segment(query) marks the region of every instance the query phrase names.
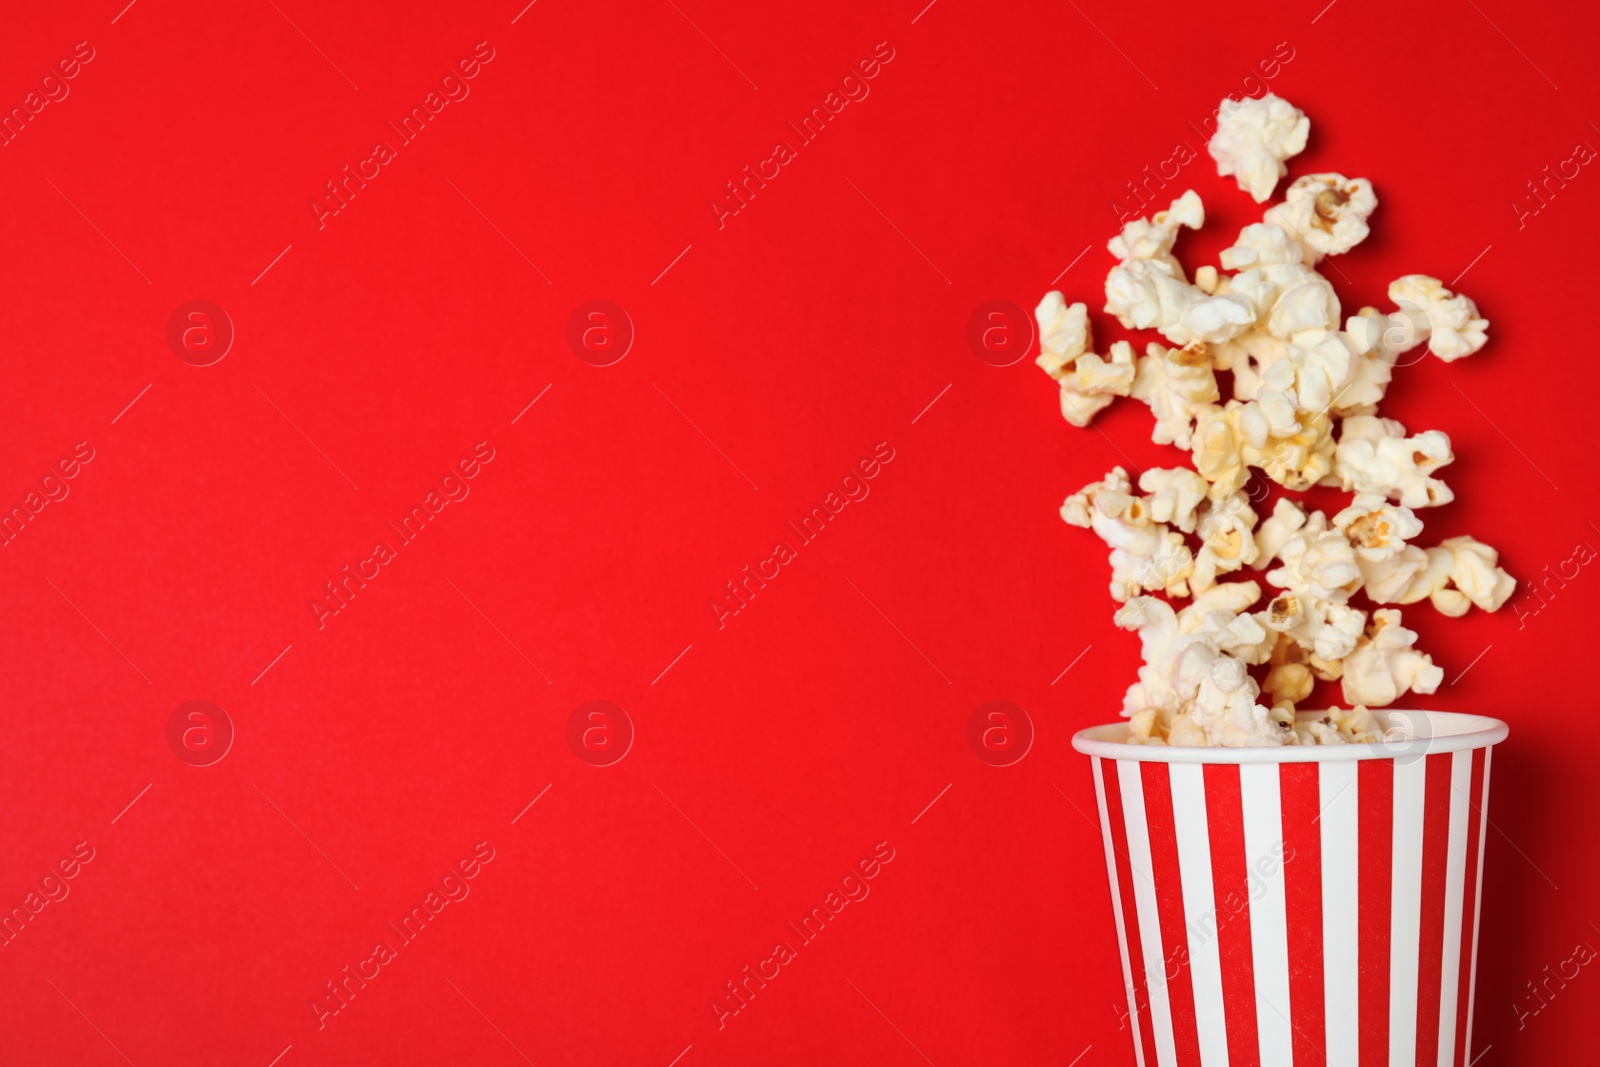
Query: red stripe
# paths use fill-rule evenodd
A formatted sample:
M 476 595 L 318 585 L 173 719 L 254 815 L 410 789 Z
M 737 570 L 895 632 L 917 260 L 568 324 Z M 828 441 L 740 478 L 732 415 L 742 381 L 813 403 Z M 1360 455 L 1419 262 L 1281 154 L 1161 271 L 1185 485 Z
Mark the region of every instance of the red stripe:
M 1416 1063 L 1421 1067 L 1437 1067 L 1444 938 L 1444 919 L 1451 798 L 1450 789 L 1453 753 L 1436 753 L 1426 757 L 1423 838 L 1417 1016 Z
M 1199 1045 L 1186 932 L 1186 923 L 1175 827 L 1169 766 L 1153 763 L 1143 765 L 1142 780 L 1151 857 L 1167 976 L 1167 987 L 1178 1063 L 1199 1063 Z
M 1230 1067 L 1260 1067 L 1249 908 L 1249 871 L 1244 841 L 1239 766 L 1223 764 L 1205 764 L 1204 777 L 1224 1003 Z
M 1290 1015 L 1294 1022 L 1294 1063 L 1308 1065 L 1324 1063 L 1325 1003 L 1323 942 L 1322 863 L 1319 819 L 1321 808 L 1318 763 L 1287 763 L 1280 765 L 1280 787 L 1284 844 L 1284 867 L 1290 979 Z
M 1391 932 L 1394 763 L 1388 759 L 1358 760 L 1358 801 L 1361 831 L 1359 842 L 1358 965 L 1362 995 L 1359 1025 L 1359 1067 L 1389 1067 L 1390 936 Z
M 1152 1021 L 1146 1008 L 1148 1004 L 1148 985 L 1140 936 L 1132 873 L 1128 853 L 1126 827 L 1119 783 L 1119 764 L 1117 760 L 1101 759 L 1107 811 L 1117 870 L 1124 929 L 1134 983 L 1134 996 L 1128 1008 L 1138 1026 L 1144 1053 L 1143 1063 L 1148 1067 L 1156 1067 L 1156 1058 Z
M 1478 868 L 1481 843 L 1479 839 L 1481 824 L 1480 808 L 1484 787 L 1486 749 L 1473 750 L 1471 780 L 1468 796 L 1471 802 L 1469 809 L 1458 987 L 1455 1054 L 1454 1063 L 1459 1067 L 1467 1065 L 1467 1029 L 1470 1017 L 1468 1006 L 1474 962 L 1473 937 L 1478 890 Z

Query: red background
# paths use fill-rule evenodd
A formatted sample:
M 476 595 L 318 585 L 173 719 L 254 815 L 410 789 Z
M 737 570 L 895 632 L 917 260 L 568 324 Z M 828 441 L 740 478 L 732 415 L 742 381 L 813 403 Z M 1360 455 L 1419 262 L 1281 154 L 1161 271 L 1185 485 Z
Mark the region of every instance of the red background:
M 1125 401 L 1090 431 L 1072 430 L 1030 359 L 1000 369 L 977 359 L 963 336 L 974 307 L 997 298 L 1030 309 L 1052 282 L 1097 309 L 1117 195 L 1182 141 L 1203 152 L 1167 190 L 1198 189 L 1213 225 L 1179 250 L 1193 266 L 1258 211 L 1210 166 L 1194 127 L 1285 41 L 1294 54 L 1268 84 L 1312 115 L 1312 145 L 1294 167 L 1370 176 L 1382 199 L 1372 240 L 1338 261 L 1337 288 L 1352 311 L 1405 271 L 1456 278 L 1493 322 L 1490 347 L 1453 367 L 1430 358 L 1399 373 L 1384 413 L 1452 435 L 1457 503 L 1427 515 L 1430 539 L 1471 531 L 1525 580 L 1594 544 L 1593 369 L 1585 343 L 1600 179 L 1585 169 L 1520 226 L 1511 202 L 1594 130 L 1596 13 L 1580 4 L 1320 2 L 1226 10 L 1195 4 L 920 4 L 535 3 L 368 4 L 112 2 L 11 7 L 0 43 L 0 104 L 9 109 L 83 39 L 96 56 L 0 155 L 4 193 L 0 500 L 13 507 L 81 440 L 96 457 L 0 554 L 6 772 L 0 778 L 0 901 L 12 908 L 81 840 L 96 856 L 0 955 L 0 1060 L 8 1064 L 597 1063 L 1132 1063 L 1092 788 L 1071 732 L 1113 717 L 1136 664 L 1136 638 L 1112 629 L 1104 548 L 1056 516 L 1061 497 L 1118 462 L 1177 463 L 1148 440 L 1149 411 Z M 1596 577 L 1584 569 L 1532 616 L 1405 612 L 1451 681 L 1424 706 L 1496 713 L 1513 725 L 1495 760 L 1476 1028 L 1483 1065 L 1569 1061 L 1585 1049 L 1600 980 L 1583 973 L 1534 1014 L 1524 985 L 1589 941 L 1600 866 L 1586 840 L 1600 803 L 1591 753 L 1567 723 L 1585 715 Z M 482 440 L 497 452 L 458 503 L 321 630 L 307 603 Z M 307 204 L 482 40 L 496 50 L 471 87 L 321 230 Z M 721 630 L 709 603 L 882 441 L 896 454 L 858 501 Z M 708 203 L 884 40 L 895 51 L 870 88 L 720 231 Z M 430 927 L 320 1031 L 309 1002 L 485 839 L 496 856 Z M 882 841 L 896 851 L 870 889 L 721 1030 L 709 1004 Z M 1020 764 L 991 768 L 966 747 L 967 717 L 990 698 L 1025 706 L 1038 736 Z M 238 334 L 225 360 L 197 369 L 167 349 L 168 315 L 196 297 L 224 306 Z M 621 763 L 593 768 L 567 747 L 567 717 L 592 697 L 624 706 L 638 735 Z M 638 335 L 622 362 L 595 368 L 567 348 L 567 317 L 590 298 L 624 306 Z M 238 733 L 225 760 L 197 769 L 167 748 L 167 719 L 191 698 L 222 705 Z

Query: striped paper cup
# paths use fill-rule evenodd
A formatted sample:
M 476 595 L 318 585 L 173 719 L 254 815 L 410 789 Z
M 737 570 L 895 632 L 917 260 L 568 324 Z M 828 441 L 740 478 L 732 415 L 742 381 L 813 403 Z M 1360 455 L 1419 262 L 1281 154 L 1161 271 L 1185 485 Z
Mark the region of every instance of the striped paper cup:
M 1126 722 L 1083 730 L 1073 745 L 1092 759 L 1136 1058 L 1141 1067 L 1358 1067 L 1468 1064 L 1491 747 L 1507 737 L 1507 724 L 1485 716 L 1423 711 L 1375 712 L 1388 740 L 1379 744 L 1231 749 L 1129 745 Z

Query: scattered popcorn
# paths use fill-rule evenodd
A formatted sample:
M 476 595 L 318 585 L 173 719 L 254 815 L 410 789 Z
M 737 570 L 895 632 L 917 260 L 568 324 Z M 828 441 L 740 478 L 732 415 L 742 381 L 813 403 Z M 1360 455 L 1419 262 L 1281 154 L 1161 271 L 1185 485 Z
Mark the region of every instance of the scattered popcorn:
M 1133 494 L 1125 471 L 1118 466 L 1103 480 L 1086 487 L 1064 501 L 1061 514 L 1067 523 L 1090 528 L 1111 548 L 1110 559 L 1112 566 L 1111 596 L 1121 602 L 1143 591 L 1163 590 L 1175 596 L 1188 595 L 1186 580 L 1193 566 L 1193 556 L 1182 537 L 1164 524 L 1152 520 L 1146 500 Z
M 1035 362 L 1054 378 L 1061 379 L 1076 359 L 1090 349 L 1092 342 L 1086 306 L 1082 302 L 1067 306 L 1060 291 L 1051 291 L 1045 295 L 1034 312 L 1041 339 L 1041 352 Z
M 1142 473 L 1138 483 L 1140 488 L 1150 494 L 1149 503 L 1151 514 L 1155 521 L 1169 524 L 1186 533 L 1194 533 L 1197 520 L 1196 510 L 1207 498 L 1209 486 L 1197 473 L 1183 468 L 1150 468 Z
M 1120 260 L 1157 260 L 1170 267 L 1174 275 L 1183 276 L 1182 267 L 1172 255 L 1172 250 L 1181 228 L 1186 227 L 1197 230 L 1204 225 L 1204 210 L 1201 200 L 1193 190 L 1188 190 L 1165 211 L 1157 212 L 1150 220 L 1138 219 L 1128 222 L 1120 235 L 1109 242 L 1108 249 Z
M 1172 443 L 1181 448 L 1190 448 L 1196 418 L 1213 408 L 1220 395 L 1211 363 L 1201 351 L 1187 349 L 1169 349 L 1157 343 L 1150 343 L 1146 356 L 1138 360 L 1138 370 L 1129 395 L 1148 404 L 1156 419 L 1152 439 L 1159 444 Z
M 1381 706 L 1389 704 L 1408 691 L 1426 694 L 1434 693 L 1443 678 L 1443 670 L 1432 663 L 1432 658 L 1413 649 L 1417 634 L 1401 626 L 1401 612 L 1396 609 L 1379 609 L 1373 613 L 1372 623 L 1355 649 L 1346 658 L 1341 684 L 1344 698 L 1352 703 Z
M 1285 194 L 1285 202 L 1270 209 L 1266 217 L 1268 221 L 1282 223 L 1309 249 L 1308 262 L 1314 262 L 1324 256 L 1346 252 L 1365 239 L 1369 232 L 1367 220 L 1378 204 L 1370 182 L 1365 179 L 1348 179 L 1337 173 L 1305 175 L 1291 184 Z
M 1235 493 L 1221 500 L 1208 501 L 1197 528 L 1202 547 L 1196 557 L 1190 585 L 1196 594 L 1204 593 L 1214 585 L 1217 573 L 1232 573 L 1256 561 L 1258 549 L 1252 533 L 1257 522 L 1257 516 L 1243 493 Z M 1202 492 L 1206 492 L 1202 478 Z
M 1258 204 L 1269 199 L 1278 182 L 1288 171 L 1284 161 L 1302 151 L 1306 145 L 1310 123 L 1305 114 L 1274 94 L 1268 93 L 1259 98 L 1247 98 L 1241 101 L 1230 98 L 1223 101 L 1217 117 L 1217 129 L 1208 144 L 1208 151 L 1218 165 L 1219 175 L 1235 175 L 1240 188 L 1249 193 Z
M 1429 351 L 1448 363 L 1476 352 L 1485 344 L 1488 321 L 1479 317 L 1475 304 L 1463 295 L 1453 295 L 1440 280 L 1424 275 L 1407 275 L 1390 284 L 1388 294 L 1402 309 L 1414 315 L 1430 330 Z
M 1496 611 L 1508 600 L 1515 587 L 1515 580 L 1504 570 L 1498 567 L 1498 553 L 1492 548 L 1477 541 L 1468 535 L 1445 540 L 1440 547 L 1450 550 L 1453 556 L 1450 582 L 1474 605 L 1485 611 Z
M 1404 550 L 1407 540 L 1421 533 L 1423 525 L 1409 508 L 1390 504 L 1385 497 L 1375 494 L 1357 494 L 1351 506 L 1338 513 L 1333 520 L 1334 525 L 1347 539 L 1360 559 L 1378 562 L 1392 560 Z
M 1435 470 L 1453 461 L 1449 437 L 1439 431 L 1429 431 L 1407 438 L 1403 426 L 1391 420 L 1350 418 L 1344 421 L 1342 434 L 1335 453 L 1334 469 L 1344 489 L 1361 493 L 1378 493 L 1394 498 L 1409 508 L 1440 506 L 1454 500 L 1454 493 L 1441 481 L 1431 476 Z
M 1096 355 L 1087 308 L 1052 290 L 1035 309 L 1042 340 L 1037 363 L 1059 383 L 1063 416 L 1080 428 L 1121 395 L 1145 402 L 1154 417 L 1153 441 L 1189 451 L 1195 467 L 1145 469 L 1135 489 L 1121 466 L 1066 499 L 1060 512 L 1067 523 L 1093 530 L 1109 548 L 1116 624 L 1140 635 L 1142 663 L 1122 705 L 1134 743 L 1231 746 L 1368 743 L 1383 739 L 1368 709 L 1388 705 L 1407 693 L 1433 694 L 1444 677 L 1391 606 L 1428 602 L 1444 616 L 1502 608 L 1516 586 L 1493 548 L 1466 536 L 1423 547 L 1418 509 L 1449 504 L 1454 494 L 1435 474 L 1454 459 L 1449 437 L 1434 429 L 1415 434 L 1378 413 L 1402 355 L 1424 344 L 1447 363 L 1482 348 L 1488 326 L 1471 300 L 1425 275 L 1405 275 L 1388 288 L 1395 312 L 1366 307 L 1343 319 L 1340 298 L 1316 265 L 1364 241 L 1377 201 L 1370 181 L 1325 172 L 1302 176 L 1211 265 L 1196 267 L 1192 282 L 1173 250 L 1181 231 L 1204 225 L 1204 207 L 1192 190 L 1149 218 L 1130 221 L 1107 246 L 1118 261 L 1107 276 L 1105 310 L 1126 329 L 1157 330 L 1169 344 L 1148 343 L 1142 357 L 1123 339 Z M 1224 103 L 1209 148 L 1222 174 L 1264 203 L 1306 142 L 1310 121 L 1289 103 L 1273 95 Z M 1264 522 L 1257 513 L 1272 482 L 1292 494 L 1330 485 L 1353 495 L 1332 517 L 1279 494 Z M 1295 714 L 1319 681 L 1339 683 L 1350 710 Z M 1264 578 L 1271 591 L 1240 575 L 1247 567 Z

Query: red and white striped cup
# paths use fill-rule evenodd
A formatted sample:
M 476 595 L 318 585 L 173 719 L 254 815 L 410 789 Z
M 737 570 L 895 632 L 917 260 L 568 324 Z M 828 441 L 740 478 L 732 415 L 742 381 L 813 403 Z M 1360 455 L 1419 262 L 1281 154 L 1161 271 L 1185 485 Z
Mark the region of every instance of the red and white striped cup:
M 1507 724 L 1484 716 L 1425 711 L 1375 712 L 1388 740 L 1377 744 L 1229 749 L 1129 745 L 1126 722 L 1083 730 L 1072 744 L 1092 759 L 1136 1058 L 1141 1067 L 1415 1067 L 1464 1067 L 1468 1065 L 1491 747 L 1507 737 Z

